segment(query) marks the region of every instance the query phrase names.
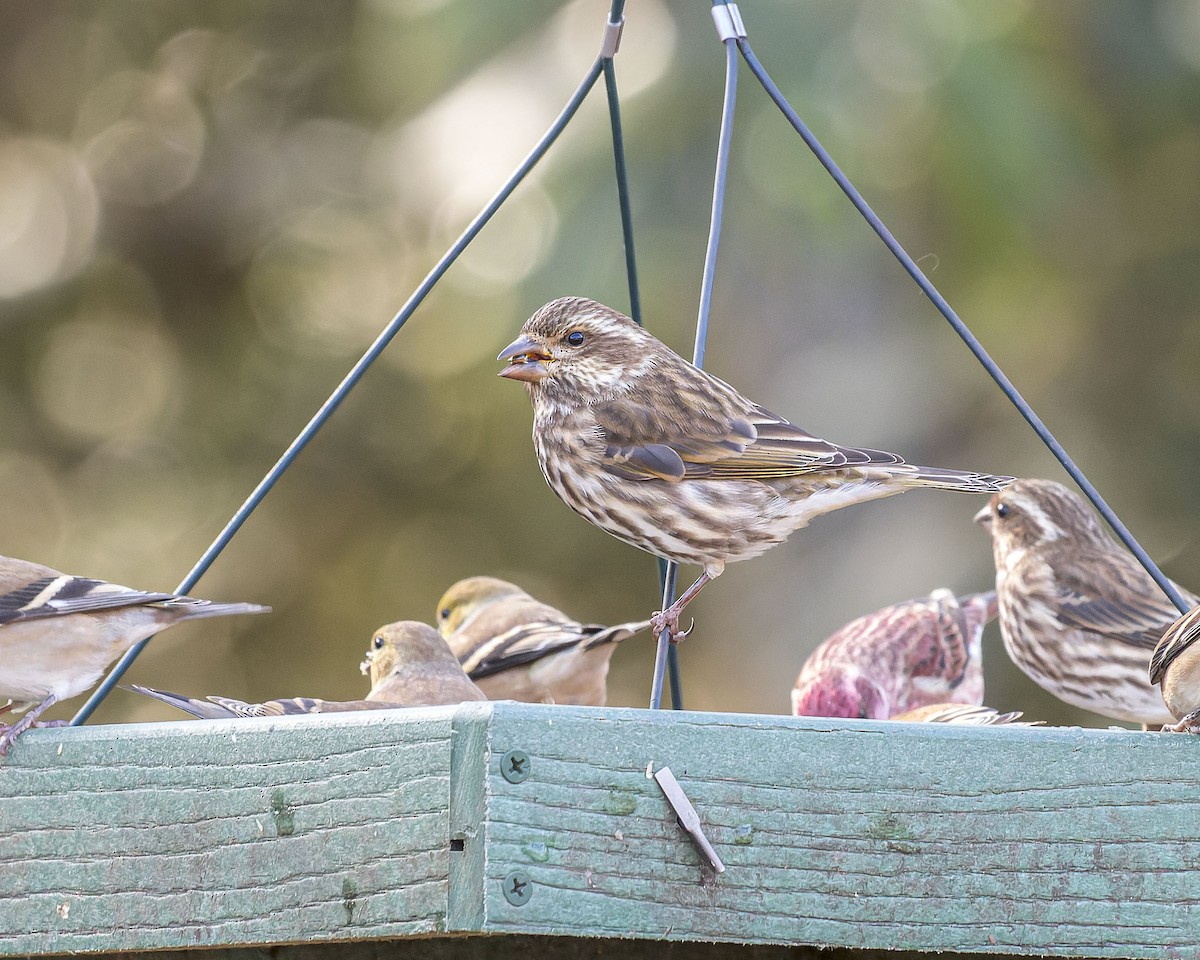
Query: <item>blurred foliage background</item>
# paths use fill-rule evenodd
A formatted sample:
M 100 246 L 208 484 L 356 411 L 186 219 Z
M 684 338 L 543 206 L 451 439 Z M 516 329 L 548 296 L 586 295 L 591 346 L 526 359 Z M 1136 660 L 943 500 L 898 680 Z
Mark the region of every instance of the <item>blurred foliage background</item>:
M 445 249 L 551 122 L 598 51 L 608 0 L 149 3 L 45 1 L 4 5 L 0 55 L 0 530 L 3 552 L 143 588 L 171 589 Z M 795 106 L 1167 572 L 1200 590 L 1196 478 L 1200 468 L 1200 227 L 1200 8 L 1192 3 L 746 0 L 742 8 L 755 50 Z M 185 626 L 152 643 L 128 678 L 193 695 L 358 697 L 367 688 L 356 667 L 374 626 L 403 617 L 432 620 L 437 598 L 454 579 L 483 572 L 511 579 L 582 619 L 615 623 L 657 608 L 656 563 L 579 520 L 551 495 L 535 465 L 525 391 L 496 377 L 495 356 L 534 308 L 557 295 L 584 294 L 629 309 L 602 83 L 552 153 L 446 277 L 193 593 L 273 604 L 273 616 Z M 1065 480 L 1061 470 L 833 185 L 743 67 L 707 367 L 808 429 L 838 441 L 896 449 L 911 461 Z M 791 680 L 812 647 L 849 618 L 944 585 L 965 593 L 992 583 L 989 540 L 970 520 L 982 500 L 923 491 L 829 515 L 755 562 L 734 565 L 692 608 L 699 626 L 681 650 L 687 706 L 698 709 L 786 713 Z M 690 356 L 709 208 L 724 63 L 705 2 L 631 0 L 617 71 L 623 98 L 645 315 L 653 332 Z M 993 625 L 987 636 L 988 702 L 1057 722 L 1105 722 L 1057 704 L 1008 664 Z M 631 640 L 614 660 L 610 703 L 642 706 L 649 692 L 651 642 Z M 101 721 L 166 718 L 168 710 L 118 690 L 96 714 Z

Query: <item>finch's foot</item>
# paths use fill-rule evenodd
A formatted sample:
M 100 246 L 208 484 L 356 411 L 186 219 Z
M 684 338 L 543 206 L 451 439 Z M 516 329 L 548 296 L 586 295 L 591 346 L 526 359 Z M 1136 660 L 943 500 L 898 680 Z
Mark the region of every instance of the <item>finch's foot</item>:
M 19 736 L 33 726 L 54 726 L 63 725 L 64 721 L 56 721 L 38 722 L 38 716 L 58 701 L 54 695 L 51 695 L 31 709 L 27 714 L 14 724 L 10 725 L 0 725 L 0 757 L 6 756 L 9 750 Z
M 0 757 L 6 756 L 9 750 L 15 742 L 18 736 L 26 730 L 30 726 L 23 719 L 17 723 L 12 725 L 0 725 Z
M 15 742 L 17 738 L 27 730 L 33 728 L 54 728 L 65 727 L 69 725 L 69 721 L 63 720 L 39 721 L 26 717 L 12 725 L 0 725 L 0 757 L 6 756 L 8 751 Z
M 1165 725 L 1160 729 L 1164 732 L 1195 734 L 1200 734 L 1200 708 L 1182 718 L 1178 723 Z
M 679 630 L 679 618 L 682 611 L 682 605 L 678 601 L 666 610 L 654 613 L 651 618 L 651 628 L 654 635 L 658 637 L 665 629 L 670 631 L 672 641 L 677 641 L 683 639 L 691 629 L 681 634 Z
M 666 609 L 655 613 L 650 620 L 651 629 L 656 637 L 660 635 L 664 629 L 669 629 L 672 641 L 677 642 L 683 639 L 690 634 L 694 626 L 694 620 L 686 632 L 679 632 L 679 618 L 682 611 L 700 591 L 714 577 L 705 572 Z
M 678 630 L 679 613 L 675 614 L 673 622 L 667 622 L 664 612 L 655 612 L 651 619 L 651 627 L 653 634 L 657 637 L 666 629 L 670 629 L 670 640 L 673 644 L 680 642 L 689 636 L 694 629 L 695 621 L 692 619 L 687 630 Z

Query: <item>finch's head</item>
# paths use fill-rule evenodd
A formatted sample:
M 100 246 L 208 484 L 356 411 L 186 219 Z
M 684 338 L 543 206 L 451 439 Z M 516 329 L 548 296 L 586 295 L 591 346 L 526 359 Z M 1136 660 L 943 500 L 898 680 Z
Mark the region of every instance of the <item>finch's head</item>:
M 567 297 L 552 301 L 538 310 L 523 325 L 520 337 L 501 352 L 498 359 L 509 361 L 499 376 L 525 382 L 534 396 L 540 391 L 575 392 L 585 395 L 610 394 L 659 362 L 666 347 L 626 316 L 589 298 Z
M 436 610 L 436 620 L 439 631 L 443 637 L 448 637 L 481 609 L 497 601 L 517 597 L 528 597 L 527 593 L 512 583 L 491 577 L 477 576 L 458 581 L 449 588 L 439 601 Z
M 1104 532 L 1097 518 L 1080 497 L 1063 485 L 1054 481 L 1037 479 L 1020 479 L 992 496 L 987 506 L 978 512 L 974 518 L 991 532 L 998 565 L 1018 552 L 1040 548 L 1057 541 L 1076 544 L 1087 543 L 1104 548 L 1111 546 L 1111 541 Z
M 429 625 L 414 621 L 400 621 L 381 627 L 374 632 L 369 648 L 360 666 L 361 673 L 369 675 L 373 687 L 402 667 L 434 665 L 445 663 L 457 666 L 457 661 L 442 637 Z
M 829 669 L 792 690 L 792 715 L 803 716 L 869 719 L 887 719 L 889 715 L 889 701 L 881 688 L 859 670 L 847 667 Z

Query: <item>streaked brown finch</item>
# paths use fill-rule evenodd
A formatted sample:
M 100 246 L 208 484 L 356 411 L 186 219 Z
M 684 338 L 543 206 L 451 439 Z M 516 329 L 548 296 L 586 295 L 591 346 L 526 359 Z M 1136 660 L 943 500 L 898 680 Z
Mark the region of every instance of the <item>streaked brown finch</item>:
M 1165 725 L 1164 729 L 1173 732 L 1200 733 L 1200 642 L 1200 607 L 1195 607 L 1170 626 L 1154 649 L 1149 666 L 1149 679 L 1152 684 L 1159 684 L 1165 705 L 1178 723 Z
M 1176 608 L 1135 558 L 1114 541 L 1082 498 L 1058 482 L 1021 478 L 995 496 L 974 518 L 988 528 L 992 537 L 1001 630 L 1006 650 L 1017 666 L 1039 685 L 1063 701 L 1110 718 L 1147 724 L 1170 723 L 1173 718 L 1147 677 L 1151 654 L 1164 632 L 1179 616 Z M 1199 602 L 1195 596 L 1179 588 L 1193 605 Z
M 661 558 L 702 566 L 703 572 L 672 605 L 652 618 L 655 634 L 667 627 L 677 636 L 680 611 L 729 563 L 758 556 L 822 513 L 922 486 L 973 493 L 994 493 L 1011 478 L 906 464 L 898 455 L 878 450 L 840 446 L 812 435 L 741 395 L 731 385 L 692 365 L 623 314 L 587 298 L 567 297 L 548 302 L 523 324 L 521 335 L 498 355 L 508 363 L 499 376 L 525 382 L 534 409 L 533 440 L 541 470 L 552 490 L 572 509 L 609 534 Z

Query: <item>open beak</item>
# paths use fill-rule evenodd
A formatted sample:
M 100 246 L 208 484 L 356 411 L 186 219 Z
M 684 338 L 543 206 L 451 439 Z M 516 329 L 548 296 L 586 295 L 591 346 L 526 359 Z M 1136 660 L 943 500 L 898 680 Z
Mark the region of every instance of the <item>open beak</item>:
M 363 661 L 360 664 L 360 672 L 364 675 L 370 675 L 370 674 L 374 651 L 368 650 Z
M 510 364 L 497 374 L 506 378 L 533 383 L 537 383 L 549 375 L 548 365 L 555 360 L 543 347 L 530 337 L 522 335 L 499 354 L 497 360 L 508 360 Z

